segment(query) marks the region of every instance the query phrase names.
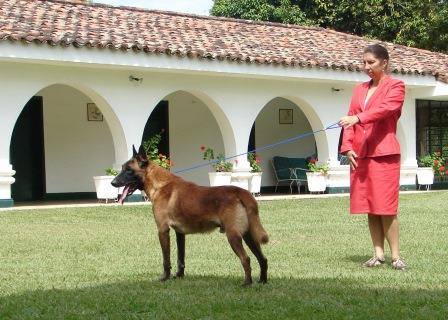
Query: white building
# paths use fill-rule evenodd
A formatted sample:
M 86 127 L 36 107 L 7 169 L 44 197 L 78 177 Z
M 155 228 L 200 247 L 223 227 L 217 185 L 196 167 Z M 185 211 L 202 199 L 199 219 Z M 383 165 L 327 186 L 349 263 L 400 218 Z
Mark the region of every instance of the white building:
M 14 200 L 28 200 L 90 197 L 94 191 L 93 176 L 103 174 L 106 167 L 119 167 L 132 154 L 132 145 L 141 143 L 146 124 L 153 130 L 165 129 L 169 154 L 174 163 L 173 171 L 203 162 L 200 147 L 205 144 L 228 156 L 247 152 L 251 129 L 255 123 L 254 146 L 259 147 L 304 133 L 321 129 L 335 122 L 347 112 L 353 85 L 368 79 L 361 71 L 362 50 L 371 40 L 323 29 L 136 9 L 38 0 L 27 1 L 5 0 L 0 3 L 0 84 L 2 100 L 0 106 L 0 206 L 11 206 Z M 415 188 L 415 173 L 417 164 L 416 115 L 416 101 L 442 101 L 439 107 L 448 109 L 448 55 L 386 43 L 391 55 L 394 75 L 406 83 L 406 98 L 398 131 L 402 149 L 402 183 L 404 187 Z M 274 155 L 304 157 L 317 153 L 321 162 L 328 161 L 331 166 L 329 190 L 335 192 L 348 186 L 348 167 L 339 165 L 338 156 L 339 130 L 329 130 L 300 140 L 261 152 L 263 171 L 263 187 L 275 186 L 269 161 Z M 185 178 L 204 185 L 208 184 L 207 167 L 181 174 Z M 279 124 L 279 109 L 293 109 L 292 124 Z M 94 103 L 103 114 L 93 118 L 88 119 L 88 106 Z M 246 157 L 238 156 L 238 168 L 247 168 Z

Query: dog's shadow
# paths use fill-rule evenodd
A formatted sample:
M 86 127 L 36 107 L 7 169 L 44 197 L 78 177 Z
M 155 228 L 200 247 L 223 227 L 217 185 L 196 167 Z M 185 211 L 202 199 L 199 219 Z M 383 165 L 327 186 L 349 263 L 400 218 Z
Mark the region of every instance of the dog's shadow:
M 138 318 L 143 314 L 147 318 L 181 319 L 192 318 L 243 318 L 271 319 L 276 318 L 303 318 L 305 310 L 317 317 L 328 315 L 348 316 L 368 314 L 374 318 L 391 312 L 404 301 L 413 305 L 418 305 L 424 302 L 424 297 L 431 296 L 433 301 L 443 301 L 448 295 L 448 289 L 414 289 L 410 288 L 400 289 L 389 287 L 381 289 L 381 299 L 388 302 L 380 308 L 368 298 L 372 293 L 372 289 L 367 283 L 359 282 L 359 279 L 336 278 L 318 278 L 282 277 L 270 278 L 267 284 L 255 283 L 249 287 L 242 287 L 243 278 L 209 275 L 187 275 L 181 279 L 171 279 L 164 282 L 157 281 L 154 274 L 135 275 L 135 279 L 145 279 L 104 284 L 96 286 L 71 289 L 52 289 L 27 291 L 20 294 L 0 297 L 0 318 L 47 318 L 51 316 L 46 313 L 56 314 L 61 318 L 76 318 L 80 315 L 88 315 L 88 318 Z M 413 318 L 412 309 L 399 314 L 405 318 Z M 364 257 L 354 256 L 347 258 L 357 262 Z M 341 308 L 340 303 L 344 304 L 347 308 Z M 325 309 L 320 308 L 325 303 Z

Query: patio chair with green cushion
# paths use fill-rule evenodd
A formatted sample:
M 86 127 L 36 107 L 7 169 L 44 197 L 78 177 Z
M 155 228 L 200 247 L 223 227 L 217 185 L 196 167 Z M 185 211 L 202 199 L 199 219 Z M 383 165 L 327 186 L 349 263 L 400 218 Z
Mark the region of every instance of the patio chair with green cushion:
M 306 189 L 307 184 L 306 173 L 308 171 L 307 166 L 307 162 L 305 158 L 292 158 L 288 157 L 274 156 L 271 162 L 276 180 L 276 184 L 275 191 L 276 193 L 279 183 L 285 182 L 289 183 L 291 194 L 293 185 L 296 184 L 299 194 L 300 192 L 300 187 L 303 183 Z

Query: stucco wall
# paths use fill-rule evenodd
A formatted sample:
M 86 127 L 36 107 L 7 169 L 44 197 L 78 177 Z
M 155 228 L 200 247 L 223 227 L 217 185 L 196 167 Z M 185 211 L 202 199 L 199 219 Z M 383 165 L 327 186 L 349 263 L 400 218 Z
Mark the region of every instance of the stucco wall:
M 346 112 L 354 83 L 349 81 L 314 81 L 303 79 L 246 78 L 221 74 L 194 74 L 182 72 L 158 72 L 148 69 L 135 70 L 98 68 L 84 65 L 49 65 L 34 63 L 0 63 L 0 87 L 3 91 L 0 124 L 0 169 L 9 173 L 9 146 L 13 127 L 21 110 L 31 96 L 37 93 L 44 96 L 45 138 L 45 148 L 47 179 L 47 192 L 70 192 L 93 191 L 92 176 L 102 174 L 105 167 L 122 164 L 131 153 L 131 145 L 140 140 L 144 126 L 152 110 L 161 99 L 168 98 L 170 105 L 170 134 L 171 152 L 176 170 L 202 161 L 199 149 L 200 144 L 210 145 L 218 152 L 226 149 L 227 155 L 247 151 L 247 141 L 252 124 L 258 115 L 256 134 L 257 146 L 261 146 L 308 131 L 318 129 L 335 121 Z M 415 162 L 415 133 L 414 100 L 420 97 L 430 98 L 434 93 L 432 87 L 418 89 L 408 95 L 401 123 L 407 151 L 402 157 L 411 165 Z M 272 185 L 268 161 L 274 154 L 296 156 L 314 153 L 313 139 L 309 138 L 262 154 L 264 176 L 262 185 Z M 324 152 L 323 160 L 336 156 L 339 129 L 326 133 L 319 133 L 317 147 Z M 94 101 L 102 110 L 105 117 L 103 122 L 87 122 L 86 117 L 86 102 Z M 294 125 L 278 125 L 278 109 L 281 107 L 294 109 Z M 201 184 L 206 184 L 208 168 L 182 175 Z M 129 74 L 143 77 L 142 84 L 129 81 Z M 48 87 L 54 83 L 71 85 L 67 86 Z M 307 120 L 301 116 L 300 109 L 306 114 Z M 343 90 L 336 92 L 332 86 Z

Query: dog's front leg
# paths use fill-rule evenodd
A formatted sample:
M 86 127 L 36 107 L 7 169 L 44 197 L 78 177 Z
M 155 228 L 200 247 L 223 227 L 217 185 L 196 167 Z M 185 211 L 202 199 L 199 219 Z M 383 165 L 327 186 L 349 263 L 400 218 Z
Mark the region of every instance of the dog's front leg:
M 184 277 L 185 261 L 185 234 L 181 233 L 180 233 L 176 231 L 177 252 L 178 256 L 178 270 L 176 274 L 176 277 L 180 278 Z
M 162 251 L 163 259 L 163 267 L 164 271 L 162 276 L 159 280 L 164 281 L 169 280 L 171 272 L 170 253 L 170 244 L 169 227 L 159 230 L 158 236 L 159 234 L 159 239 Z

